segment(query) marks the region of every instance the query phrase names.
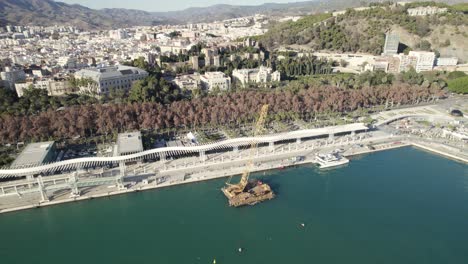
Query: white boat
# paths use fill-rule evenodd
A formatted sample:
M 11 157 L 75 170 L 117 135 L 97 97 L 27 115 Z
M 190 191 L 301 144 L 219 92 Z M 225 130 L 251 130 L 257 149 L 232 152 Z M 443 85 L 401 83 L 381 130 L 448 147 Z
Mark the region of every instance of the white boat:
M 321 154 L 317 154 L 315 159 L 318 164 L 319 164 L 319 168 L 322 169 L 334 167 L 344 165 L 350 162 L 349 161 L 349 160 L 338 153 L 334 152 L 335 153 Z

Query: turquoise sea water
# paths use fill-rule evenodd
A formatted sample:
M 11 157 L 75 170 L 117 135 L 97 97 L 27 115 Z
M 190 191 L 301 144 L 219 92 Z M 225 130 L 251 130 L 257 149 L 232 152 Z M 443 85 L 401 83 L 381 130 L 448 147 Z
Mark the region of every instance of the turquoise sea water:
M 215 258 L 218 264 L 231 263 L 257 264 L 268 263 L 344 263 L 350 264 L 401 263 L 468 263 L 468 166 L 411 148 L 405 148 L 353 158 L 348 166 L 323 172 L 310 165 L 254 175 L 270 183 L 277 194 L 276 199 L 252 207 L 230 208 L 219 189 L 223 186 L 224 179 L 46 208 L 0 215 L 0 263 L 68 263 L 212 263 Z M 240 246 L 244 249 L 242 253 L 237 252 Z

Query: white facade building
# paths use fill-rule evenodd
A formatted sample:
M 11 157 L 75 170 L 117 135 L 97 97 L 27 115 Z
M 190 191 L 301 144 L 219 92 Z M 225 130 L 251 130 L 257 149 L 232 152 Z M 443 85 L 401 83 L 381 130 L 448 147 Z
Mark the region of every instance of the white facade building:
M 21 83 L 15 83 L 15 87 L 18 97 L 22 97 L 25 90 L 30 88 L 47 90 L 48 96 L 59 96 L 76 92 L 74 88 L 70 84 L 68 80 L 62 79 L 41 79 L 37 80 L 31 80 L 27 82 Z
M 200 75 L 196 73 L 197 74 L 189 75 L 184 75 L 178 76 L 174 79 L 174 83 L 181 89 L 189 90 L 191 91 L 196 89 L 201 88 L 201 86 Z
M 281 80 L 281 76 L 280 72 L 277 71 L 273 72 L 271 68 L 266 68 L 268 67 L 261 66 L 260 68 L 254 69 L 246 69 L 234 70 L 232 75 L 235 80 L 238 81 L 244 85 L 248 84 L 249 83 L 265 83 L 275 81 L 279 81 Z
M 434 70 L 433 69 L 435 61 L 435 54 L 434 52 L 420 51 L 410 51 L 409 54 L 410 57 L 415 57 L 416 59 L 416 65 L 415 69 L 417 72 L 428 71 Z
M 159 47 L 162 54 L 174 54 L 176 55 L 182 53 L 182 54 L 186 54 L 191 47 L 190 46 L 172 45 L 160 45 Z
M 97 93 L 101 94 L 107 93 L 112 89 L 120 89 L 129 90 L 132 86 L 133 82 L 144 79 L 149 74 L 144 70 L 139 68 L 120 65 L 116 66 L 97 68 L 90 68 L 81 70 L 75 73 L 75 78 L 80 79 L 88 78 L 93 80 L 96 84 L 97 88 Z
M 458 63 L 458 58 L 456 57 L 450 57 L 442 58 L 442 57 L 437 59 L 436 64 L 438 66 L 456 66 Z
M 220 72 L 206 72 L 204 75 L 200 76 L 200 78 L 201 84 L 204 89 L 212 90 L 217 87 L 221 90 L 230 90 L 231 84 L 231 78 L 225 75 L 224 73 Z
M 399 72 L 405 72 L 409 70 L 411 69 L 409 68 L 416 68 L 417 60 L 417 58 L 413 56 L 406 55 L 402 53 L 395 56 L 398 57 L 399 61 L 398 73 Z
M 16 82 L 15 87 L 18 97 L 22 97 L 24 93 L 24 90 L 31 88 L 36 89 L 48 90 L 49 88 L 49 81 L 47 80 L 40 80 L 36 81 L 31 81 L 23 83 L 17 83 Z
M 424 7 L 420 6 L 422 7 L 412 8 L 408 9 L 407 11 L 410 16 L 422 16 L 438 14 L 447 12 L 448 9 L 446 8 L 442 8 L 431 6 Z
M 61 66 L 62 68 L 73 69 L 77 67 L 77 64 L 78 62 L 76 58 L 65 56 L 61 57 L 60 56 L 57 62 L 57 65 Z
M 116 30 L 113 30 L 109 31 L 109 37 L 113 39 L 120 40 L 126 39 L 130 37 L 129 36 L 126 30 L 120 29 Z

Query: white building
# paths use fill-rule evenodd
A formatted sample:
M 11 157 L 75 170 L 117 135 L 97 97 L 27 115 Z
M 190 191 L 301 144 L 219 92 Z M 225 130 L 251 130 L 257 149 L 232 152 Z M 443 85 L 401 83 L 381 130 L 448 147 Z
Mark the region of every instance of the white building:
M 260 68 L 254 69 L 242 69 L 238 70 L 238 69 L 234 70 L 232 75 L 235 80 L 240 82 L 243 86 L 249 83 L 265 83 L 275 81 L 279 81 L 281 80 L 281 76 L 280 72 L 277 71 L 273 72 L 271 68 L 266 68 L 268 67 L 261 66 Z
M 78 62 L 76 58 L 65 56 L 61 57 L 60 56 L 57 62 L 57 65 L 61 66 L 62 68 L 73 69 L 77 67 L 77 62 Z
M 47 90 L 48 92 L 49 86 L 49 80 L 39 80 L 35 81 L 30 81 L 23 83 L 17 83 L 16 82 L 15 87 L 18 97 L 22 97 L 24 93 L 25 90 L 30 88 L 37 89 Z
M 413 56 L 406 55 L 402 53 L 395 56 L 398 57 L 399 61 L 398 73 L 399 72 L 405 72 L 409 70 L 411 69 L 409 68 L 416 68 L 417 60 L 417 58 Z
M 162 54 L 173 54 L 177 55 L 181 53 L 184 54 L 186 54 L 191 47 L 190 46 L 172 45 L 160 45 L 159 47 Z
M 15 88 L 15 83 L 25 81 L 26 77 L 25 73 L 23 70 L 13 69 L 9 67 L 5 67 L 5 71 L 4 72 L 0 72 L 0 77 L 3 82 L 7 88 L 9 88 L 12 90 L 16 89 Z
M 139 68 L 120 65 L 116 66 L 97 68 L 90 68 L 81 70 L 75 73 L 75 78 L 80 79 L 88 78 L 93 80 L 96 84 L 97 88 L 97 93 L 101 94 L 104 93 L 108 93 L 112 89 L 120 89 L 129 90 L 132 86 L 133 82 L 144 79 L 149 74 L 144 70 Z
M 198 70 L 199 68 L 199 57 L 197 56 L 191 56 L 190 59 L 191 65 L 192 63 L 192 67 L 194 70 Z
M 372 71 L 381 71 L 388 72 L 389 66 L 389 62 L 387 61 L 377 61 L 372 64 Z
M 435 61 L 435 54 L 434 52 L 420 51 L 410 51 L 408 56 L 415 57 L 416 59 L 416 65 L 415 70 L 418 72 L 426 71 L 430 71 L 433 70 L 434 65 Z
M 424 7 L 420 6 L 422 7 L 412 8 L 408 9 L 407 11 L 410 16 L 422 16 L 438 14 L 447 12 L 447 8 L 442 8 L 431 6 Z
M 458 58 L 456 57 L 448 57 L 442 58 L 442 57 L 437 59 L 436 64 L 438 66 L 456 66 L 458 63 Z
M 47 90 L 48 96 L 59 96 L 76 92 L 76 91 L 70 84 L 68 80 L 62 79 L 41 79 L 37 80 L 31 80 L 27 82 L 21 83 L 15 83 L 15 87 L 18 97 L 22 97 L 25 90 L 30 88 Z
M 130 37 L 129 36 L 126 30 L 120 29 L 116 30 L 113 30 L 109 31 L 109 37 L 113 39 L 120 40 L 126 39 Z
M 44 75 L 42 71 L 43 70 L 32 70 L 32 74 L 34 77 L 38 77 L 40 78 L 44 77 Z
M 217 87 L 221 90 L 229 90 L 231 86 L 231 78 L 225 75 L 224 73 L 220 72 L 206 72 L 204 75 L 200 76 L 200 78 L 201 84 L 204 89 L 212 90 Z
M 25 37 L 23 33 L 14 33 L 13 35 L 12 33 L 12 38 L 15 39 L 25 39 Z
M 196 73 L 197 74 L 189 75 L 184 75 L 178 76 L 174 79 L 174 83 L 181 89 L 189 90 L 191 91 L 196 89 L 201 88 L 201 86 L 200 75 Z

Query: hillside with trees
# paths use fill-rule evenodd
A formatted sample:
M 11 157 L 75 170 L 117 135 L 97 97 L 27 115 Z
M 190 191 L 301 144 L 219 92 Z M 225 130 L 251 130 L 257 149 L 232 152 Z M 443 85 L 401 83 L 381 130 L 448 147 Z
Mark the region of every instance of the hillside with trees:
M 429 42 L 424 44 L 428 50 L 450 45 L 452 49 L 463 49 L 464 47 L 453 46 L 457 43 L 445 43 L 446 39 L 442 41 L 432 38 L 431 33 L 436 32 L 440 34 L 440 29 L 449 29 L 453 37 L 461 38 L 467 41 L 466 25 L 468 25 L 468 16 L 465 12 L 466 5 L 462 4 L 452 6 L 431 2 L 421 2 L 419 3 L 412 3 L 405 6 L 397 6 L 386 3 L 370 5 L 370 9 L 359 11 L 349 9 L 345 14 L 333 17 L 327 14 L 308 16 L 296 22 L 289 22 L 276 25 L 267 33 L 259 38 L 262 44 L 270 49 L 288 46 L 297 47 L 301 49 L 324 50 L 343 52 L 360 52 L 378 55 L 381 53 L 385 39 L 385 32 L 396 28 L 419 40 L 418 43 L 411 43 L 414 49 L 421 48 L 416 46 L 423 40 Z M 413 17 L 407 14 L 407 8 L 431 5 L 450 8 L 447 13 L 438 15 Z

